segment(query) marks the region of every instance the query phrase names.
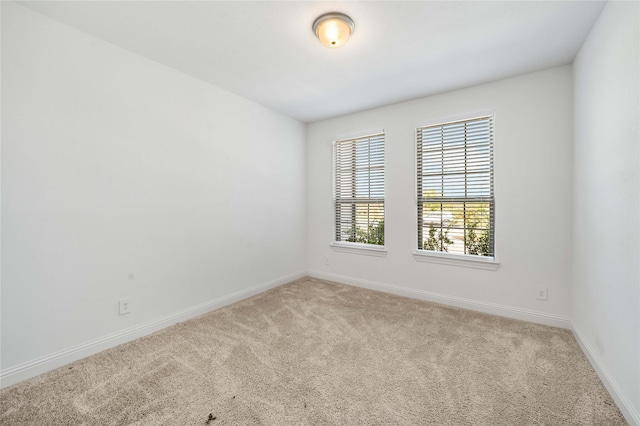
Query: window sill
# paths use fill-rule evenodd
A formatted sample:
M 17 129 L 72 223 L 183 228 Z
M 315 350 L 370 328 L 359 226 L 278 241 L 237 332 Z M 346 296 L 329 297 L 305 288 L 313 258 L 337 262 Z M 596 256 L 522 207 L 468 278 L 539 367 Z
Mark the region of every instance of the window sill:
M 467 255 L 458 255 L 446 253 L 434 252 L 423 250 L 419 250 L 413 253 L 414 258 L 416 261 L 440 264 L 454 266 L 458 266 L 488 270 L 498 270 L 500 263 L 493 259 L 479 256 Z
M 332 250 L 340 252 L 380 257 L 384 257 L 387 255 L 387 251 L 384 246 L 380 246 L 368 244 L 355 243 L 333 242 L 331 245 Z

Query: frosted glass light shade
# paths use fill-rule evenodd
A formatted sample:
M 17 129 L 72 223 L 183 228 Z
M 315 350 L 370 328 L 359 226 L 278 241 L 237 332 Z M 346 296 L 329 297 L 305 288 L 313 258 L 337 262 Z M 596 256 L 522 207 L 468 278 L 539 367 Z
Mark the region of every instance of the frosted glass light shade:
M 350 17 L 341 13 L 333 12 L 322 15 L 316 19 L 312 27 L 314 32 L 321 42 L 324 45 L 331 48 L 337 48 L 345 44 L 354 30 L 354 24 Z

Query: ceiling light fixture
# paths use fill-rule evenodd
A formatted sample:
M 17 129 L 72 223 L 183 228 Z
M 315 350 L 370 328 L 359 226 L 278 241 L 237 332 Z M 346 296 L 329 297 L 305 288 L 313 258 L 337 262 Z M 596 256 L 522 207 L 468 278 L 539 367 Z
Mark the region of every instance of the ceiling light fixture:
M 353 20 L 348 16 L 342 13 L 332 12 L 319 16 L 314 22 L 312 28 L 314 33 L 318 37 L 322 44 L 330 48 L 337 48 L 345 44 L 355 28 Z

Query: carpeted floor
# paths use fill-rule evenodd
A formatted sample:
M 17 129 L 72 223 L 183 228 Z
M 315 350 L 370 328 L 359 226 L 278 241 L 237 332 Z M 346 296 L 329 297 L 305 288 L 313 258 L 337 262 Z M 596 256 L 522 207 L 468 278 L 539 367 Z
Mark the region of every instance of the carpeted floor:
M 3 390 L 0 394 L 0 424 L 5 425 L 219 425 L 242 424 L 375 425 L 616 425 L 627 424 L 569 331 L 405 298 L 310 278 L 304 278 L 235 304 L 106 351 Z

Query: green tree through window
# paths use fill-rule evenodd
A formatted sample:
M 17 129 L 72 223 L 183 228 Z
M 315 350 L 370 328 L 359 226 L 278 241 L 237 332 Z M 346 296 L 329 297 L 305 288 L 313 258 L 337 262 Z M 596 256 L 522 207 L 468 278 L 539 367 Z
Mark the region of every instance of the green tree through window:
M 384 133 L 334 142 L 334 197 L 335 219 L 335 241 L 380 245 L 384 245 L 384 180 L 385 176 L 384 165 Z
M 418 249 L 480 256 L 494 257 L 494 206 L 493 183 L 493 116 L 486 116 L 423 127 L 417 129 L 418 248 Z

